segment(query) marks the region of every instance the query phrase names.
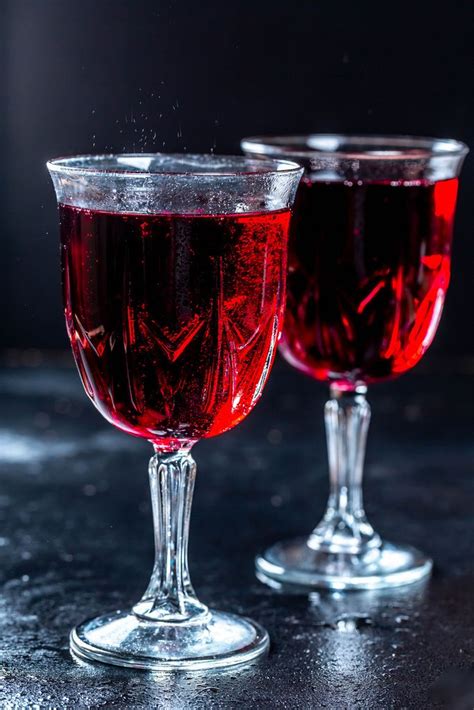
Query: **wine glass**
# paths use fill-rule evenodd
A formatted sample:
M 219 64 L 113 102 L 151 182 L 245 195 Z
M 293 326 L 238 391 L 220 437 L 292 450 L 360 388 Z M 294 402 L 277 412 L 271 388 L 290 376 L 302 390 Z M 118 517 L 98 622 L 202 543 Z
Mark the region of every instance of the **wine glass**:
M 86 393 L 103 416 L 121 430 L 149 440 L 156 451 L 149 464 L 156 556 L 150 583 L 141 600 L 130 610 L 113 612 L 82 623 L 71 632 L 70 648 L 77 656 L 123 666 L 151 669 L 203 669 L 252 661 L 268 649 L 268 633 L 252 620 L 209 609 L 197 599 L 190 580 L 187 557 L 189 521 L 196 466 L 190 451 L 198 440 L 225 432 L 246 417 L 259 399 L 271 367 L 283 319 L 288 232 L 291 206 L 303 170 L 292 162 L 200 155 L 133 154 L 82 156 L 48 161 L 59 205 L 65 318 L 73 353 Z
M 306 169 L 295 201 L 295 213 L 290 235 L 287 308 L 281 350 L 287 361 L 304 373 L 330 384 L 330 398 L 325 408 L 330 477 L 330 495 L 325 515 L 309 537 L 277 543 L 256 560 L 258 576 L 268 583 L 337 589 L 383 588 L 414 582 L 431 573 L 432 561 L 413 547 L 382 541 L 369 522 L 364 512 L 361 487 L 365 446 L 371 410 L 365 396 L 369 384 L 400 375 L 416 365 L 432 341 L 439 321 L 450 276 L 450 252 L 459 173 L 468 148 L 455 140 L 391 136 L 312 135 L 243 139 L 241 148 L 252 157 L 283 157 L 298 161 Z

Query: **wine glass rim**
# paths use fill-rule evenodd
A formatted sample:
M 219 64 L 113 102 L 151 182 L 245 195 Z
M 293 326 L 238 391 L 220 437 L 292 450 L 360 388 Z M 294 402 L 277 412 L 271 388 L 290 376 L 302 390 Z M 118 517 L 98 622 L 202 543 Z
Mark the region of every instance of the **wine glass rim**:
M 241 149 L 247 152 L 267 157 L 276 157 L 301 158 L 373 160 L 391 161 L 396 160 L 414 160 L 463 157 L 469 152 L 469 147 L 463 142 L 453 139 L 396 134 L 342 134 L 317 133 L 313 134 L 299 134 L 245 137 L 241 141 Z M 342 150 L 341 146 L 349 146 Z
M 188 153 L 124 153 L 82 154 L 52 158 L 46 162 L 48 171 L 68 175 L 101 176 L 105 175 L 128 178 L 186 177 L 191 178 L 228 178 L 293 174 L 301 172 L 301 166 L 294 161 L 270 158 L 254 159 L 243 156 Z

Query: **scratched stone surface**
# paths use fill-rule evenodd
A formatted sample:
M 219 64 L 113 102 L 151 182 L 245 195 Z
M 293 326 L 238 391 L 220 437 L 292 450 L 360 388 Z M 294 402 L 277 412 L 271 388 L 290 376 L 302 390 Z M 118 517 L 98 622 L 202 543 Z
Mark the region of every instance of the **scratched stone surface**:
M 431 356 L 412 374 L 369 391 L 372 413 L 366 469 L 366 507 L 373 525 L 388 539 L 410 542 L 432 554 L 437 568 L 429 584 L 376 593 L 289 595 L 273 592 L 254 579 L 252 558 L 264 546 L 282 537 L 309 532 L 323 511 L 327 490 L 327 473 L 322 411 L 326 389 L 278 361 L 262 401 L 242 425 L 222 437 L 200 443 L 195 449 L 198 472 L 191 527 L 191 573 L 200 598 L 212 606 L 250 615 L 267 627 L 272 643 L 268 658 L 252 666 L 217 672 L 149 673 L 78 662 L 68 655 L 68 632 L 75 623 L 103 611 L 127 607 L 140 596 L 147 583 L 153 559 L 151 517 L 147 486 L 148 444 L 113 430 L 88 403 L 69 359 L 34 353 L 6 355 L 0 373 L 0 706 L 8 708 L 287 708 L 451 708 L 474 708 L 474 603 L 473 540 L 474 445 L 473 433 L 474 362 L 468 359 L 446 362 Z

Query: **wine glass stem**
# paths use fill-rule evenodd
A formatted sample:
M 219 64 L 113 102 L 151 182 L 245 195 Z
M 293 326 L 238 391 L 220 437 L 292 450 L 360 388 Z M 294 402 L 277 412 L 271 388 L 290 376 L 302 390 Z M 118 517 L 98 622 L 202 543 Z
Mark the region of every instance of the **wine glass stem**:
M 363 467 L 367 434 L 370 418 L 370 407 L 365 396 L 367 390 L 364 385 L 357 386 L 352 390 L 348 391 L 332 385 L 330 389 L 330 398 L 325 406 L 325 419 L 329 460 L 330 482 L 330 492 L 327 509 L 322 521 L 314 530 L 310 539 L 310 545 L 331 552 L 361 553 L 365 550 L 380 546 L 381 541 L 366 518 L 363 505 L 362 486 Z
M 188 449 L 171 453 L 156 453 L 150 460 L 149 473 L 153 513 L 155 548 L 155 564 L 149 585 L 141 601 L 133 607 L 135 614 L 146 620 L 176 623 L 198 619 L 207 613 L 207 607 L 198 601 L 190 580 L 187 555 L 191 507 L 196 471 L 196 464 Z

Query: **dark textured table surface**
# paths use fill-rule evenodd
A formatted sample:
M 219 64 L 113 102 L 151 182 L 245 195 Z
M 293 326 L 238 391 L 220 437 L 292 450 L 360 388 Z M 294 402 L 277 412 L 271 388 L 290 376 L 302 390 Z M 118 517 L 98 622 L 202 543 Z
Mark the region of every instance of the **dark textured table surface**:
M 474 363 L 467 359 L 447 363 L 429 355 L 419 369 L 398 381 L 372 388 L 372 420 L 366 467 L 366 506 L 372 522 L 385 537 L 418 545 L 435 558 L 435 573 L 428 585 L 402 588 L 389 592 L 302 596 L 277 594 L 255 580 L 252 557 L 263 546 L 279 538 L 310 531 L 323 510 L 327 491 L 326 453 L 321 419 L 326 389 L 278 362 L 260 405 L 242 425 L 230 433 L 197 445 L 198 476 L 191 527 L 191 572 L 198 594 L 210 605 L 251 615 L 269 630 L 272 642 L 270 657 L 251 667 L 218 672 L 154 674 L 76 662 L 67 652 L 70 626 L 96 613 L 127 606 L 141 595 L 149 578 L 153 557 L 151 519 L 146 468 L 151 446 L 116 431 L 98 415 L 83 393 L 75 371 L 60 359 L 46 361 L 37 353 L 7 356 L 0 372 L 0 625 L 0 706 L 10 708 L 128 707 L 173 708 L 474 708 L 473 452 Z

